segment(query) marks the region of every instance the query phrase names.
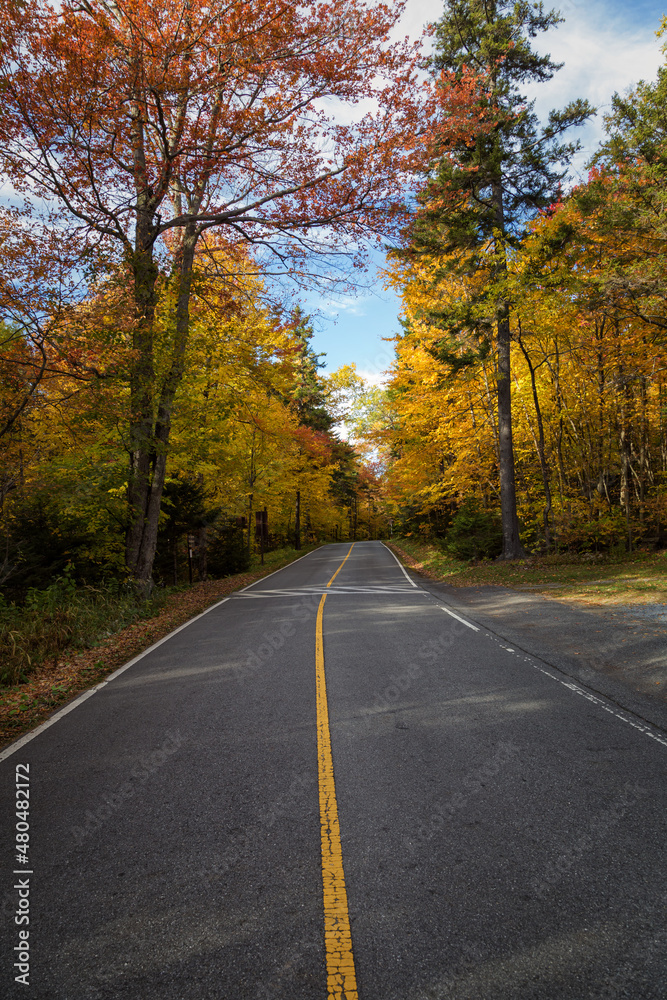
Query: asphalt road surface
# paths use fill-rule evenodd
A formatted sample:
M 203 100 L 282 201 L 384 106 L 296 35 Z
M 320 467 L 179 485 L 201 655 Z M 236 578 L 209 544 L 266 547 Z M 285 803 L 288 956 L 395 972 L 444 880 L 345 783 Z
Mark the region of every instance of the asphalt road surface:
M 161 643 L 29 741 L 5 753 L 0 768 L 2 823 L 2 996 L 50 1000 L 354 1000 L 586 1000 L 596 998 L 666 999 L 667 991 L 666 734 L 494 634 L 451 614 L 439 597 L 415 585 L 382 542 L 327 545 L 218 605 Z

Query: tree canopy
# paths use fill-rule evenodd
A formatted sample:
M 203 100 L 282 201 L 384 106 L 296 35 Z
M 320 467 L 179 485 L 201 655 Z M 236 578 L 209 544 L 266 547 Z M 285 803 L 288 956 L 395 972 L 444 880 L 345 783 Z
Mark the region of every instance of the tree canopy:
M 242 569 L 256 546 L 300 545 L 309 540 L 372 537 L 395 529 L 433 534 L 464 557 L 664 543 L 667 430 L 665 250 L 666 70 L 614 100 L 586 182 L 569 187 L 568 164 L 578 145 L 566 132 L 594 111 L 579 98 L 540 123 L 525 87 L 548 80 L 560 68 L 533 41 L 562 20 L 540 4 L 449 0 L 430 32 L 432 51 L 394 39 L 404 4 L 340 0 L 296 6 L 281 2 L 195 5 L 189 0 L 27 0 L 2 9 L 0 147 L 5 197 L 0 220 L 0 515 L 4 544 L 0 582 L 9 598 L 19 602 L 57 576 L 88 585 L 127 579 L 144 596 L 153 586 Z M 327 372 L 314 342 L 315 320 L 297 302 L 303 287 L 331 289 L 353 277 L 368 247 L 392 242 L 387 278 L 402 297 L 401 330 L 386 385 L 368 386 L 351 365 Z

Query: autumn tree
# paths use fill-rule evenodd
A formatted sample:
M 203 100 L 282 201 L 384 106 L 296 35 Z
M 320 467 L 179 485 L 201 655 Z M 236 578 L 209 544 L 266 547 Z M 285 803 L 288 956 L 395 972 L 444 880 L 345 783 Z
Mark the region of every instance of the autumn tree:
M 595 173 L 585 187 L 595 188 L 582 211 L 585 190 L 576 189 L 550 214 L 532 222 L 519 248 L 508 255 L 508 275 L 504 285 L 513 302 L 511 356 L 514 446 L 518 489 L 517 502 L 525 546 L 533 551 L 634 549 L 638 544 L 665 544 L 667 462 L 665 306 L 654 293 L 649 313 L 647 287 L 665 286 L 667 257 L 655 244 L 651 257 L 644 256 L 643 299 L 635 294 L 639 286 L 643 236 L 627 229 L 611 230 L 608 219 L 619 210 L 600 198 L 601 177 Z M 405 332 L 398 338 L 388 391 L 393 410 L 373 437 L 385 447 L 387 496 L 401 526 L 451 540 L 449 525 L 453 509 L 465 507 L 468 498 L 486 513 L 497 509 L 498 426 L 492 396 L 494 358 L 480 356 L 458 366 L 434 357 L 441 332 L 427 317 L 465 296 L 465 282 L 451 270 L 435 284 L 431 277 L 442 261 L 421 259 L 418 265 L 395 270 L 405 315 Z M 604 178 L 610 202 L 622 196 L 612 175 Z M 626 287 L 631 266 L 636 284 Z
M 518 529 L 512 425 L 510 351 L 511 335 L 511 300 L 505 287 L 509 252 L 517 243 L 528 218 L 555 200 L 568 163 L 579 144 L 561 142 L 561 135 L 569 126 L 582 124 L 594 111 L 585 101 L 574 101 L 561 111 L 552 111 L 545 126 L 539 123 L 532 103 L 521 92 L 528 83 L 548 81 L 559 67 L 548 55 L 540 56 L 531 48 L 531 39 L 562 21 L 555 11 L 545 12 L 542 4 L 504 0 L 448 0 L 442 19 L 436 24 L 436 44 L 431 63 L 434 74 L 448 73 L 459 79 L 472 70 L 479 76 L 480 119 L 485 125 L 470 139 L 441 143 L 421 199 L 421 207 L 411 232 L 409 254 L 438 257 L 446 268 L 468 278 L 468 294 L 432 310 L 430 320 L 443 334 L 432 350 L 443 360 L 453 359 L 457 339 L 469 339 L 472 331 L 484 347 L 494 340 L 497 363 L 497 404 L 498 452 L 504 559 L 523 555 Z
M 583 222 L 572 233 L 575 240 L 585 238 L 589 219 L 597 236 L 614 244 L 614 252 L 608 256 L 608 267 L 599 275 L 600 293 L 615 298 L 627 316 L 637 318 L 649 328 L 658 327 L 664 331 L 664 313 L 667 300 L 664 272 L 665 251 L 667 247 L 667 199 L 665 193 L 665 180 L 667 176 L 667 116 L 665 109 L 667 94 L 667 64 L 659 68 L 656 81 L 641 81 L 625 95 L 613 94 L 611 111 L 605 118 L 606 135 L 592 160 L 588 182 L 573 192 Z M 666 19 L 657 35 L 665 34 Z
M 196 578 L 243 569 L 252 553 L 255 540 L 255 511 L 268 507 L 271 548 L 287 544 L 294 538 L 297 490 L 301 497 L 303 534 L 320 540 L 338 536 L 346 523 L 359 481 L 359 462 L 353 450 L 328 430 L 334 422 L 329 381 L 317 368 L 316 354 L 309 361 L 308 321 L 266 306 L 260 281 L 239 275 L 235 297 L 213 280 L 199 282 L 192 304 L 191 328 L 186 351 L 183 390 L 175 400 L 154 574 L 163 582 L 181 581 L 189 564 Z M 29 586 L 43 587 L 66 569 L 77 582 L 97 585 L 111 578 L 123 580 L 123 535 L 127 520 L 125 504 L 124 414 L 129 388 L 122 374 L 123 357 L 111 359 L 122 368 L 114 377 L 108 357 L 101 357 L 105 377 L 81 380 L 62 372 L 44 379 L 10 432 L 0 438 L 0 536 L 3 540 L 0 574 L 5 593 L 20 598 Z M 84 331 L 94 320 L 102 331 L 105 314 L 118 319 L 113 287 L 81 304 L 76 314 Z M 156 311 L 155 330 L 158 363 L 166 364 L 173 330 L 171 296 L 163 292 Z M 250 530 L 240 531 L 238 516 L 245 515 Z M 339 488 L 343 477 L 351 486 L 350 496 Z M 300 416 L 291 403 L 297 396 L 302 406 Z M 185 541 L 194 536 L 194 557 Z M 331 376 L 337 387 L 347 380 Z
M 429 117 L 414 77 L 416 53 L 405 44 L 386 42 L 403 6 L 343 0 L 299 6 L 279 0 L 216 2 L 201 6 L 186 0 L 27 0 L 8 9 L 4 20 L 0 78 L 4 110 L 0 132 L 4 172 L 16 191 L 25 196 L 25 224 L 60 234 L 79 247 L 81 268 L 115 268 L 125 273 L 132 300 L 133 322 L 128 425 L 130 527 L 127 535 L 126 562 L 143 589 L 150 586 L 175 395 L 183 375 L 196 258 L 213 228 L 223 231 L 228 245 L 250 247 L 266 269 L 308 277 L 314 251 L 329 255 L 364 243 L 369 234 L 386 233 L 401 204 L 403 171 L 415 165 L 415 142 Z M 155 354 L 155 314 L 161 285 L 173 287 L 173 337 L 168 365 L 159 366 Z M 376 108 L 347 123 L 326 109 L 358 105 L 363 99 Z
M 111 361 L 110 353 L 86 324 L 84 313 L 77 309 L 88 290 L 77 267 L 80 258 L 71 254 L 60 233 L 31 228 L 10 205 L 0 209 L 0 257 L 3 265 L 0 271 L 0 378 L 4 384 L 0 399 L 0 439 L 11 433 L 25 409 L 33 405 L 43 383 L 69 382 L 70 391 L 72 380 L 84 383 L 98 376 Z

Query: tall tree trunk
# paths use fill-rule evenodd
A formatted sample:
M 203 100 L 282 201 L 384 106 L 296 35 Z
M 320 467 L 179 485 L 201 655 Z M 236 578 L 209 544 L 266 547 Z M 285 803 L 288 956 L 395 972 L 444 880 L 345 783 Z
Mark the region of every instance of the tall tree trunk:
M 545 506 L 543 512 L 543 519 L 545 539 L 547 551 L 551 549 L 550 523 L 552 508 L 552 499 L 549 467 L 547 462 L 543 421 L 535 374 L 535 369 L 519 333 L 518 342 L 521 350 L 524 355 L 530 374 L 533 398 L 538 428 L 537 448 L 539 457 L 545 497 Z
M 148 215 L 139 214 L 137 222 L 136 249 L 131 261 L 134 282 L 135 322 L 132 341 L 134 357 L 130 377 L 129 445 L 130 461 L 128 492 L 129 521 L 126 539 L 126 564 L 136 578 L 141 553 L 152 479 L 151 463 L 153 451 L 154 365 L 153 326 L 156 303 L 156 286 L 158 270 L 153 257 L 151 221 Z
M 555 391 L 555 401 L 558 418 L 555 434 L 555 449 L 557 460 L 559 497 L 559 508 L 562 513 L 565 500 L 567 477 L 564 464 L 563 451 L 564 422 L 563 415 L 563 399 L 561 390 L 560 371 L 560 351 L 557 336 L 553 340 L 554 348 L 554 360 L 552 364 L 547 353 L 546 362 L 552 377 L 553 384 Z M 558 551 L 558 533 L 556 533 L 556 551 Z
M 499 460 L 502 528 L 503 534 L 503 559 L 516 559 L 526 555 L 520 540 L 516 504 L 515 471 L 512 434 L 510 354 L 510 323 L 508 314 L 499 316 L 497 325 L 498 337 L 498 414 Z
M 623 386 L 623 403 L 620 410 L 619 444 L 621 467 L 620 496 L 620 502 L 625 514 L 626 526 L 626 551 L 632 551 L 633 546 L 631 516 L 631 479 L 632 475 L 631 454 L 632 447 L 630 425 L 631 396 L 629 384 L 625 376 L 623 367 L 619 365 L 619 373 Z
M 510 348 L 511 338 L 509 302 L 502 297 L 497 304 L 497 353 L 498 365 L 497 388 L 499 466 L 503 544 L 502 559 L 514 559 L 526 556 L 520 540 L 516 504 L 515 469 L 512 434 L 511 377 Z M 502 182 L 498 179 L 493 185 L 493 199 L 498 233 L 503 234 L 505 229 Z M 507 273 L 507 260 L 504 244 L 497 240 L 494 250 L 496 257 L 495 277 L 502 285 Z
M 664 390 L 664 383 L 660 380 L 658 386 L 658 409 L 659 431 L 661 466 L 661 472 L 667 472 L 667 395 Z
M 177 390 L 184 374 L 185 354 L 189 329 L 189 305 L 192 286 L 194 259 L 197 237 L 194 227 L 187 227 L 184 233 L 178 269 L 178 291 L 174 342 L 169 367 L 160 392 L 154 429 L 145 451 L 139 455 L 142 467 L 148 470 L 145 488 L 144 515 L 140 526 L 135 525 L 136 556 L 133 567 L 134 578 L 143 590 L 150 590 L 157 541 L 160 509 L 166 471 L 173 406 Z
M 301 498 L 300 490 L 296 490 L 295 528 L 295 548 L 300 551 L 301 545 L 301 518 L 300 514 Z
M 639 524 L 644 525 L 646 518 L 646 494 L 651 478 L 650 445 L 650 429 L 648 407 L 647 380 L 643 374 L 640 383 L 640 394 L 641 410 L 640 433 L 639 478 L 638 488 L 639 492 Z

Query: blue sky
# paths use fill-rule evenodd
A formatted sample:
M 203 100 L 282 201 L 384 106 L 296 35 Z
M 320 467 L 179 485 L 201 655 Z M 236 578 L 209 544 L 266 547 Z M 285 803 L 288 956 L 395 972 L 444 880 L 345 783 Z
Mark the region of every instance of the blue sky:
M 571 0 L 564 0 L 558 7 L 566 20 L 564 24 L 534 42 L 539 51 L 551 53 L 554 59 L 565 64 L 550 83 L 539 86 L 529 97 L 535 97 L 537 114 L 546 116 L 550 107 L 560 107 L 579 95 L 600 108 L 597 119 L 578 132 L 585 149 L 575 165 L 580 176 L 584 175 L 584 165 L 602 136 L 602 117 L 615 91 L 623 92 L 640 79 L 653 79 L 663 58 L 660 50 L 664 40 L 654 37 L 663 15 L 667 13 L 667 1 L 641 0 L 632 3 Z M 366 287 L 355 296 L 348 295 L 328 301 L 313 295 L 304 301 L 305 309 L 316 314 L 313 347 L 320 352 L 326 352 L 325 365 L 327 370 L 334 370 L 344 364 L 355 363 L 360 373 L 375 382 L 392 361 L 393 346 L 381 340 L 399 331 L 398 314 L 401 305 L 395 295 L 384 290 L 376 270 L 371 269 L 365 279 Z M 425 21 L 439 19 L 443 9 L 442 0 L 409 0 L 403 23 L 407 32 L 417 38 Z

